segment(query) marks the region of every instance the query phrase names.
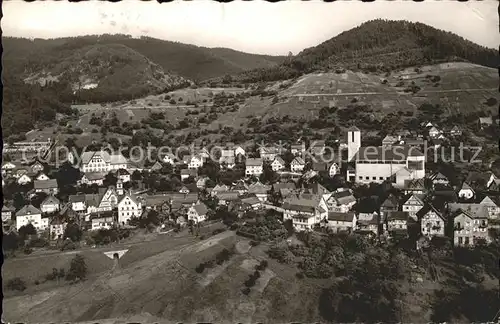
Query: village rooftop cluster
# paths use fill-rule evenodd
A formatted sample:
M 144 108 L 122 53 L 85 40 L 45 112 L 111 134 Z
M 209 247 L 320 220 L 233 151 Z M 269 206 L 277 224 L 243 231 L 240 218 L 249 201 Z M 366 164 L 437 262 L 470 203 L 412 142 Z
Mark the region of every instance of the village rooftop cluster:
M 379 147 L 364 147 L 361 143 L 361 131 L 354 126 L 345 131 L 345 139 L 339 143 L 340 152 L 346 156 L 346 160 L 329 163 L 303 157 L 306 150 L 305 141 L 294 143 L 287 149 L 282 146 L 261 146 L 252 151 L 246 151 L 243 145 L 226 143 L 215 162 L 205 147 L 179 158 L 172 154 L 165 154 L 153 163 L 133 163 L 120 154 L 109 153 L 104 150 L 83 152 L 77 166 L 71 155 L 67 157 L 67 163 L 58 168 L 36 159 L 28 164 L 5 162 L 2 166 L 3 189 L 16 191 L 12 201 L 6 201 L 2 210 L 3 232 L 18 231 L 30 224 L 40 233 L 47 232 L 52 240 L 61 239 L 68 224 L 76 224 L 84 231 L 117 228 L 134 228 L 138 220 L 146 218 L 152 210 L 162 215 L 163 227 L 183 227 L 189 224 L 203 224 L 222 208 L 241 218 L 248 212 L 258 212 L 272 209 L 282 215 L 281 221 L 291 223 L 295 231 L 357 232 L 377 237 L 406 236 L 411 228 L 417 229 L 423 241 L 435 236 L 452 238 L 455 245 L 473 246 L 481 242 L 490 243 L 489 229 L 499 229 L 500 202 L 497 196 L 500 188 L 500 179 L 493 173 L 472 173 L 458 186 L 451 186 L 450 181 L 443 173 L 426 169 L 426 158 L 422 150 L 424 135 L 413 138 L 389 135 L 385 137 Z M 357 187 L 375 184 L 386 188 L 376 208 L 366 204 L 366 198 L 357 194 Z M 429 122 L 424 126 L 425 135 L 436 141 L 444 134 Z M 325 151 L 325 142 L 314 141 L 313 147 L 309 147 L 312 156 L 321 157 Z M 171 189 L 167 191 L 152 190 L 145 180 L 153 177 L 153 182 L 162 182 Z M 230 173 L 233 177 L 230 183 L 218 181 L 220 172 Z M 69 174 L 76 174 L 75 183 L 64 183 Z M 454 127 L 447 136 L 459 136 L 460 131 Z M 326 189 L 324 182 L 332 184 L 333 190 Z

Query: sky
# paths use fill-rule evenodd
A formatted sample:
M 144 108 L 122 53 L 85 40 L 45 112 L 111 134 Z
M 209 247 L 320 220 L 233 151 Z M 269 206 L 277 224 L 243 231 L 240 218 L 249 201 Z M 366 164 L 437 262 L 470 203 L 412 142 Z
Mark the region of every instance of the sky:
M 206 0 L 178 1 L 160 4 L 155 1 L 124 0 L 118 4 L 105 1 L 86 1 L 78 3 L 70 3 L 66 1 L 45 1 L 27 2 L 19 0 L 2 2 L 3 15 L 1 25 L 4 35 L 31 38 L 52 38 L 96 34 L 129 34 L 135 37 L 145 36 L 208 47 L 225 47 L 246 52 L 276 55 L 296 54 L 306 48 L 314 46 L 366 21 L 379 18 L 385 19 L 417 21 L 457 34 L 478 44 L 496 49 L 500 44 L 498 9 L 498 2 L 494 0 L 459 2 L 451 0 L 428 0 L 420 3 L 411 1 L 377 1 L 370 3 L 341 0 L 333 3 L 293 0 L 277 3 L 271 3 L 257 0 L 248 2 L 236 1 L 226 4 Z

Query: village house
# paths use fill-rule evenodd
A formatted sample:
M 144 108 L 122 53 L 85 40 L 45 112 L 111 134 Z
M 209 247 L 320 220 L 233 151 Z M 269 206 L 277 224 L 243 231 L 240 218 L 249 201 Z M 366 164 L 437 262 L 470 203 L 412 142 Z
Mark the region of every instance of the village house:
M 177 159 L 175 155 L 171 153 L 168 153 L 159 158 L 163 161 L 161 162 L 167 163 L 173 166 L 176 163 Z
M 234 156 L 238 158 L 242 158 L 246 156 L 246 152 L 242 145 L 234 145 L 230 147 L 233 150 L 234 154 Z
M 458 192 L 458 194 L 459 198 L 468 200 L 473 198 L 475 194 L 474 190 L 473 190 L 467 182 L 463 182 L 462 186 Z
M 188 208 L 194 204 L 198 203 L 199 200 L 198 193 L 187 193 L 189 194 L 174 193 L 171 198 L 170 207 L 170 212 L 174 212 L 182 210 L 180 209 Z
M 200 177 L 196 182 L 196 187 L 199 189 L 204 189 L 206 186 L 207 180 L 209 180 L 209 178 L 207 177 Z
M 229 169 L 233 169 L 235 167 L 236 163 L 235 153 L 233 149 L 222 149 L 221 151 L 221 155 L 219 159 L 219 165 L 224 166 Z
M 225 191 L 223 192 L 219 192 L 217 195 L 218 200 L 218 204 L 221 205 L 226 206 L 230 204 L 230 202 L 234 201 L 239 199 L 239 193 L 236 191 Z
M 232 191 L 236 191 L 240 194 L 238 195 L 244 195 L 242 194 L 248 193 L 248 186 L 242 181 L 238 181 L 231 189 Z
M 484 206 L 485 206 L 488 212 L 488 218 L 491 219 L 496 219 L 500 218 L 500 202 L 497 196 L 493 198 L 488 196 L 485 196 L 479 203 L 479 205 Z
M 432 181 L 433 186 L 434 185 L 438 184 L 445 185 L 449 185 L 450 182 L 449 179 L 440 172 L 437 172 L 435 173 L 428 178 Z
M 51 195 L 46 197 L 40 205 L 40 209 L 42 213 L 52 213 L 59 210 L 60 208 L 60 201 L 55 196 Z
M 416 194 L 420 195 L 424 194 L 427 190 L 425 184 L 425 179 L 421 178 L 422 179 L 418 179 L 406 180 L 405 183 L 404 188 L 403 188 L 405 195 L 412 194 Z
M 123 169 L 127 169 L 127 161 L 122 154 L 117 154 L 111 155 L 107 152 L 102 150 L 98 151 L 83 152 L 81 156 L 80 170 L 85 173 L 90 172 L 102 172 L 106 173 L 114 170 Z
M 276 172 L 281 170 L 285 169 L 285 162 L 280 156 L 276 156 L 276 158 L 272 161 L 271 166 L 272 170 Z
M 35 174 L 44 170 L 45 167 L 44 166 L 40 161 L 37 160 L 29 166 L 30 168 L 31 173 Z
M 360 232 L 365 232 L 370 233 L 374 235 L 378 235 L 379 231 L 379 217 L 378 213 L 374 212 L 375 213 L 359 213 L 357 216 L 357 227 Z
M 248 185 L 248 193 L 250 194 L 254 194 L 260 201 L 265 202 L 268 200 L 268 192 L 271 188 L 270 186 L 262 184 L 259 180 L 258 182 Z
M 299 156 L 296 156 L 292 161 L 290 165 L 291 165 L 291 171 L 294 172 L 301 172 L 304 170 L 305 166 L 306 165 L 304 160 Z
M 203 159 L 198 155 L 185 155 L 183 158 L 183 163 L 187 165 L 188 169 L 197 169 L 203 166 Z
M 191 206 L 188 210 L 187 217 L 188 217 L 188 221 L 192 221 L 196 224 L 205 221 L 207 218 L 207 214 L 208 210 L 207 206 L 203 203 L 202 202 L 198 202 L 197 204 Z
M 112 210 L 117 207 L 118 202 L 120 198 L 116 189 L 114 186 L 110 186 L 107 188 L 99 188 L 98 192 L 99 200 L 97 211 L 101 212 L 102 211 L 108 211 Z
M 86 209 L 85 198 L 85 194 L 78 194 L 76 195 L 70 195 L 69 197 L 69 201 L 71 204 L 71 209 L 76 212 L 84 212 Z
M 98 186 L 102 186 L 105 178 L 105 173 L 99 172 L 90 172 L 82 175 L 82 178 L 79 180 L 79 184 L 84 184 L 90 186 L 94 184 Z
M 456 213 L 453 218 L 454 222 L 454 246 L 473 246 L 477 244 L 478 240 L 482 239 L 485 243 L 489 243 L 488 226 L 488 219 L 486 215 L 482 214 L 474 214 L 470 212 L 464 211 L 460 209 Z
M 389 147 L 396 144 L 398 142 L 398 138 L 392 135 L 386 135 L 382 141 L 382 146 L 387 147 Z
M 328 212 L 328 216 L 325 220 L 325 225 L 335 233 L 342 232 L 353 232 L 356 228 L 356 216 L 354 212 L 343 213 L 333 212 Z
M 411 194 L 403 198 L 403 203 L 401 204 L 402 208 L 402 211 L 408 213 L 409 217 L 410 217 L 416 221 L 417 221 L 417 214 L 424 206 L 425 205 L 423 201 L 424 196 L 423 195 L 415 194 Z
M 184 187 L 183 185 L 179 191 L 179 193 L 182 193 L 187 194 L 191 192 L 189 188 L 188 187 L 184 185 Z
M 391 211 L 387 213 L 386 221 L 387 225 L 387 229 L 389 232 L 396 231 L 404 230 L 405 232 L 408 228 L 408 220 L 409 216 L 408 212 L 402 211 Z
M 192 152 L 194 155 L 198 155 L 204 161 L 202 162 L 206 162 L 210 157 L 211 156 L 209 150 L 205 147 L 195 146 L 192 151 Z
M 479 125 L 481 128 L 482 129 L 491 126 L 493 124 L 493 120 L 491 116 L 489 117 L 480 117 L 479 120 Z
M 25 185 L 31 182 L 32 182 L 32 180 L 30 176 L 26 173 L 17 178 L 16 182 L 20 185 Z
M 304 154 L 306 151 L 305 142 L 301 141 L 302 142 L 298 143 L 291 144 L 291 153 L 296 156 L 300 156 Z
M 16 229 L 19 231 L 20 228 L 29 224 L 32 224 L 37 231 L 41 231 L 45 230 L 48 226 L 48 218 L 42 218 L 41 211 L 30 204 L 31 205 L 26 205 L 22 208 L 16 213 Z
M 130 172 L 129 172 L 125 169 L 120 169 L 118 170 L 117 171 L 117 178 L 123 182 L 123 183 L 130 182 L 131 180 L 131 176 Z
M 181 181 L 185 181 L 186 180 L 190 177 L 194 178 L 195 180 L 198 176 L 198 172 L 197 169 L 182 169 L 181 172 Z
M 86 207 L 86 209 L 84 213 L 86 217 L 87 222 L 91 213 L 95 213 L 99 210 L 98 209 L 100 201 L 100 197 L 99 194 L 85 194 L 85 200 L 84 204 Z
M 90 215 L 91 227 L 91 231 L 96 231 L 102 229 L 110 229 L 114 226 L 116 221 L 115 219 L 115 215 L 113 211 L 106 211 L 104 212 L 94 213 Z
M 462 130 L 456 125 L 452 127 L 449 133 L 451 137 L 452 136 L 461 136 L 462 134 Z
M 8 206 L 5 202 L 2 208 L 2 223 L 7 222 L 12 220 L 12 216 L 15 211 L 15 210 L 12 206 Z
M 10 162 L 5 162 L 2 166 L 2 174 L 5 174 L 10 172 L 16 169 L 16 165 L 14 163 Z
M 42 181 L 48 180 L 50 179 L 45 173 L 41 172 L 40 172 L 35 176 L 35 180 Z
M 249 195 L 251 196 L 243 197 L 241 198 L 241 202 L 244 208 L 248 210 L 258 210 L 263 207 L 262 202 L 262 201 L 254 195 Z
M 263 172 L 263 162 L 261 158 L 248 158 L 245 163 L 245 172 L 246 176 L 260 176 Z
M 334 162 L 329 165 L 328 170 L 329 177 L 333 178 L 335 175 L 339 174 L 340 169 L 337 163 Z
M 279 155 L 282 153 L 280 148 L 276 146 L 270 146 L 264 147 L 266 146 L 261 146 L 259 149 L 259 154 L 261 159 L 265 161 L 271 162 L 272 161 Z
M 118 223 L 121 225 L 127 224 L 132 217 L 140 217 L 142 213 L 142 206 L 140 201 L 134 196 L 130 194 L 126 194 L 120 201 L 118 204 Z
M 49 235 L 52 240 L 58 239 L 63 237 L 67 224 L 65 220 L 60 217 L 55 217 L 50 220 L 49 229 Z
M 389 195 L 383 202 L 380 207 L 380 214 L 381 220 L 385 223 L 389 212 L 396 211 L 400 210 L 399 209 L 399 204 L 398 200 L 393 194 L 389 194 Z
M 351 190 L 347 190 L 337 191 L 331 194 L 329 198 L 326 199 L 327 206 L 329 211 L 341 213 L 345 213 L 349 212 L 356 203 L 356 199 L 353 194 Z
M 229 191 L 229 187 L 227 185 L 221 184 L 217 184 L 211 191 L 211 196 L 214 197 L 218 195 L 218 194 L 222 192 L 226 192 Z
M 429 137 L 434 138 L 438 138 L 441 134 L 442 132 L 437 127 L 433 126 L 429 129 L 428 134 L 429 132 Z
M 432 206 L 427 204 L 417 213 L 417 217 L 421 223 L 421 233 L 425 236 L 445 236 L 445 220 L 441 213 L 436 209 Z
M 34 189 L 36 193 L 43 192 L 49 195 L 56 195 L 58 192 L 58 187 L 57 180 L 55 179 L 50 179 L 48 180 L 43 181 L 35 180 L 34 183 Z
M 308 199 L 304 198 L 290 197 L 285 200 L 282 206 L 283 210 L 283 217 L 284 221 L 291 219 L 294 228 L 299 231 L 308 230 L 312 230 L 316 224 L 320 224 L 328 215 L 328 210 L 324 199 L 316 197 L 310 198 Z

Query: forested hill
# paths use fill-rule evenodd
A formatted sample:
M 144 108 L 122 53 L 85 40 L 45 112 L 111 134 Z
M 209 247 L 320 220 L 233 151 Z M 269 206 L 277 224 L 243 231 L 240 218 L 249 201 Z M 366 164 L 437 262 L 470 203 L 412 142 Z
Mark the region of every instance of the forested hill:
M 287 60 L 279 66 L 268 69 L 258 69 L 240 74 L 234 78 L 240 81 L 280 80 L 319 70 L 337 70 L 346 69 L 366 72 L 388 72 L 392 70 L 407 67 L 439 63 L 445 61 L 465 61 L 480 65 L 491 67 L 497 67 L 499 63 L 498 51 L 478 45 L 459 36 L 421 23 L 415 23 L 404 21 L 392 21 L 379 19 L 366 22 L 357 27 L 342 33 L 316 46 L 304 50 L 294 57 Z
M 49 59 L 61 57 L 61 53 L 66 53 L 70 51 L 76 51 L 94 46 L 115 45 L 122 45 L 141 54 L 154 63 L 159 65 L 165 72 L 172 73 L 191 80 L 201 80 L 223 76 L 227 74 L 236 74 L 246 70 L 258 68 L 267 68 L 278 65 L 285 57 L 251 54 L 223 48 L 208 48 L 168 41 L 147 37 L 136 38 L 126 35 L 110 35 L 106 34 L 54 39 L 36 39 L 32 40 L 19 38 L 3 37 L 4 58 L 14 63 L 19 69 L 23 69 L 26 64 L 28 68 L 39 66 Z

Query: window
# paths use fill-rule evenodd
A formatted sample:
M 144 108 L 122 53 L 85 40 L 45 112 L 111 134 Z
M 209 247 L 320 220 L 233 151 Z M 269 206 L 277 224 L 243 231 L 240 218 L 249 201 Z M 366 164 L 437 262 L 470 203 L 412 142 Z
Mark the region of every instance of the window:
M 361 176 L 359 176 L 359 180 L 362 180 L 364 178 Z
M 373 176 L 372 179 L 373 180 L 375 181 L 377 178 L 376 176 Z
M 384 179 L 384 177 L 378 177 L 380 178 L 378 179 L 383 181 Z
M 365 180 L 369 180 L 369 176 L 367 176 L 366 175 Z

